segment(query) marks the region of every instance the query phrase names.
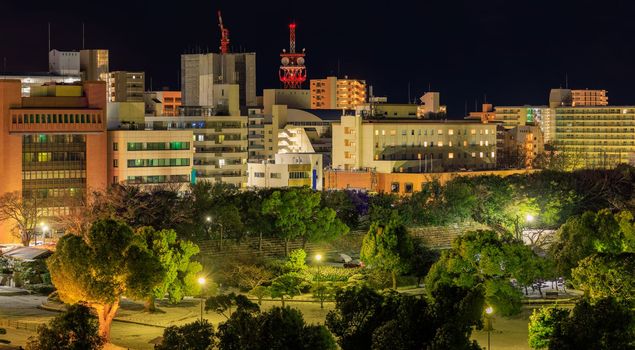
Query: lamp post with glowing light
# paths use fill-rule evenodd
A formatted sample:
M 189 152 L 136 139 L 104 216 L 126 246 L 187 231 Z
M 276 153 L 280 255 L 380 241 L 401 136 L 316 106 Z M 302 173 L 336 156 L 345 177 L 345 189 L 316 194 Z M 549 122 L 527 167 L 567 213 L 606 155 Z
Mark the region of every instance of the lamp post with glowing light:
M 198 282 L 201 287 L 201 293 L 200 312 L 200 316 L 201 324 L 203 321 L 203 305 L 204 295 L 203 290 L 205 286 L 206 280 L 204 277 L 200 277 L 198 280 Z
M 522 232 L 524 227 L 521 227 L 520 222 L 521 218 L 520 215 L 516 215 L 515 226 L 515 230 L 516 238 L 517 240 L 522 241 Z M 530 223 L 534 221 L 535 220 L 535 216 L 531 214 L 526 214 L 524 220 L 525 218 L 525 223 Z
M 48 232 L 49 228 L 43 221 L 42 223 L 40 223 L 41 228 L 42 232 L 42 245 L 44 244 L 45 240 L 46 233 Z M 36 240 L 35 239 L 37 245 L 37 238 Z
M 320 293 L 322 293 L 322 291 L 320 289 L 320 263 L 322 259 L 322 258 L 321 254 L 316 254 L 315 256 L 315 260 L 317 263 L 317 288 Z M 323 307 L 323 299 L 321 296 L 320 301 L 320 305 L 322 309 Z
M 488 334 L 487 341 L 487 349 L 490 350 L 490 339 L 491 331 L 493 330 L 491 317 L 494 311 L 492 307 L 488 306 L 485 310 L 486 326 Z

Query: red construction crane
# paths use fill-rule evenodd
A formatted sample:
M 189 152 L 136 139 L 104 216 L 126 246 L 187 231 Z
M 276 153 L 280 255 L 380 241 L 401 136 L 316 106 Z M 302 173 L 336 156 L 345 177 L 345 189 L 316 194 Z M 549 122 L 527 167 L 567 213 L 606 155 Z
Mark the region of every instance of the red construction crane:
M 229 45 L 230 41 L 229 36 L 229 30 L 223 26 L 222 15 L 221 17 L 221 12 L 219 9 L 218 13 L 219 25 L 221 32 L 221 43 L 220 50 L 221 54 L 225 54 L 228 53 L 229 49 Z

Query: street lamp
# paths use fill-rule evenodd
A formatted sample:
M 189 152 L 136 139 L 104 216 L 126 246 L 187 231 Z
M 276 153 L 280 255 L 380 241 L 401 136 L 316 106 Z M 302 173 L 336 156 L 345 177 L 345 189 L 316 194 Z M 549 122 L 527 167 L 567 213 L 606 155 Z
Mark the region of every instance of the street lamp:
M 521 218 L 519 214 L 517 214 L 516 217 L 515 223 L 516 239 L 520 241 L 523 241 L 522 237 L 522 233 L 524 226 L 524 224 L 522 228 L 520 222 L 520 218 Z M 525 218 L 525 223 L 530 223 L 534 221 L 536 219 L 534 215 L 530 214 L 526 214 L 524 220 Z
M 199 285 L 201 285 L 201 292 L 200 311 L 200 316 L 201 324 L 203 321 L 203 298 L 204 300 L 203 293 L 203 289 L 205 285 L 206 281 L 207 280 L 203 277 L 199 277 L 198 280 Z
M 529 214 L 527 214 L 526 217 L 526 221 L 529 222 L 533 222 L 535 218 L 533 215 Z
M 49 229 L 49 227 L 43 222 L 40 223 L 40 224 L 42 232 L 42 244 L 44 244 L 46 234 Z M 37 245 L 37 236 L 35 242 Z
M 318 293 L 323 293 L 320 289 L 320 263 L 322 259 L 322 258 L 321 254 L 316 254 L 315 257 L 315 259 L 317 263 L 317 290 L 320 292 Z M 320 305 L 322 309 L 323 307 L 323 294 L 320 298 Z
M 491 317 L 494 311 L 492 307 L 488 306 L 485 310 L 486 317 L 485 315 L 486 321 L 486 326 L 488 334 L 487 343 L 487 349 L 490 350 L 490 341 L 491 331 L 493 330 Z

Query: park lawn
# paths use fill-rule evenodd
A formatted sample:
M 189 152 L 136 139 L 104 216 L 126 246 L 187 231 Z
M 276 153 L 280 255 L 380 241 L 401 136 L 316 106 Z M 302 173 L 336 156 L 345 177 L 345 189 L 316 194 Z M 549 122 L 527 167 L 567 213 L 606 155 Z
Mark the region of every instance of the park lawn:
M 529 317 L 532 311 L 531 309 L 523 309 L 520 315 L 514 316 L 509 318 L 497 316 L 493 318 L 493 329 L 490 339 L 491 349 L 504 350 L 529 350 L 528 341 L 528 329 Z M 487 331 L 482 331 L 475 330 L 472 334 L 472 339 L 476 340 L 483 348 L 487 349 Z

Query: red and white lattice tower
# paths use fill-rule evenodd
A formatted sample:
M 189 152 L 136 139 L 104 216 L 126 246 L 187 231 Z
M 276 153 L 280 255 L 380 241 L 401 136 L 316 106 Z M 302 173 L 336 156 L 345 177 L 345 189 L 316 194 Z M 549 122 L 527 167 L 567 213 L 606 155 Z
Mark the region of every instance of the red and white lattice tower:
M 296 48 L 295 32 L 296 24 L 292 22 L 289 26 L 290 32 L 290 45 L 289 52 L 284 51 L 280 54 L 281 58 L 281 65 L 279 71 L 279 77 L 285 89 L 299 89 L 306 80 L 305 52 L 304 48 L 301 53 L 296 53 L 295 46 Z

